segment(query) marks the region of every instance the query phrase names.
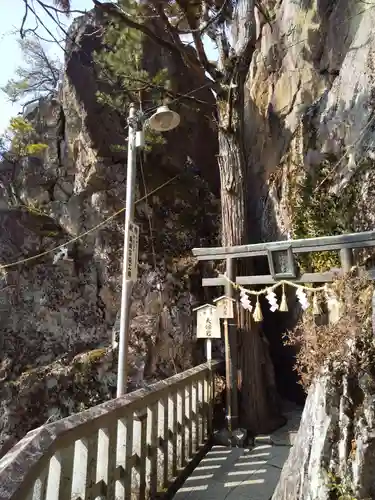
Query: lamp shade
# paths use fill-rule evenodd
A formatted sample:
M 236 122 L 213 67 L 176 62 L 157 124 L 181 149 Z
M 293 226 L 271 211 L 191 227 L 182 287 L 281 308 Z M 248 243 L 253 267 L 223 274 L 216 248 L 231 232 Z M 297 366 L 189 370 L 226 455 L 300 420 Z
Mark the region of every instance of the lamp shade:
M 162 105 L 164 106 L 159 107 L 155 113 L 151 116 L 148 122 L 150 128 L 156 131 L 161 132 L 169 131 L 175 128 L 179 125 L 180 121 L 180 115 L 177 113 L 171 110 L 166 105 Z

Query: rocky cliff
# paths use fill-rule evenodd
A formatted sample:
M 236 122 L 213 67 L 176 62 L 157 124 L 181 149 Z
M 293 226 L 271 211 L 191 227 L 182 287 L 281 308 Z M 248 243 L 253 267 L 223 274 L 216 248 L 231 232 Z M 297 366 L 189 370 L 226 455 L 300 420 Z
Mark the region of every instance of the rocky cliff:
M 28 116 L 36 129 L 39 140 L 49 146 L 41 157 L 25 159 L 15 170 L 6 162 L 0 166 L 1 208 L 0 262 L 7 263 L 27 259 L 76 238 L 64 258 L 56 259 L 57 252 L 47 253 L 38 258 L 1 270 L 0 342 L 0 449 L 2 453 L 29 430 L 51 419 L 56 419 L 109 398 L 115 394 L 117 365 L 116 351 L 110 347 L 118 325 L 123 237 L 123 214 L 101 224 L 125 205 L 126 153 L 122 152 L 126 137 L 126 109 L 123 116 L 98 102 L 96 94 L 100 89 L 92 53 L 100 48 L 100 18 L 96 16 L 76 19 L 69 33 L 64 77 L 59 98 L 41 102 Z M 194 348 L 191 307 L 201 302 L 200 271 L 191 259 L 191 247 L 215 244 L 218 234 L 218 179 L 216 168 L 217 140 L 211 122 L 206 119 L 207 109 L 212 110 L 213 96 L 203 89 L 197 96 L 205 103 L 200 111 L 190 111 L 179 101 L 174 107 L 182 113 L 181 127 L 165 136 L 166 144 L 138 157 L 136 220 L 140 227 L 139 279 L 134 290 L 131 317 L 130 361 L 138 378 L 150 375 L 164 377 L 186 368 L 201 358 Z M 160 53 L 156 46 L 148 48 L 148 64 L 155 68 L 167 67 L 176 91 L 184 94 L 200 85 L 186 75 L 171 55 Z M 10 182 L 17 192 L 16 201 L 10 196 Z
M 332 234 L 350 230 L 373 228 L 373 164 L 375 156 L 374 115 L 374 43 L 373 25 L 375 17 L 374 7 L 371 2 L 344 0 L 270 0 L 262 3 L 268 14 L 267 19 L 258 11 L 257 25 L 258 41 L 247 80 L 247 142 L 250 161 L 258 187 L 254 202 L 261 237 L 265 239 L 314 236 L 328 233 Z M 320 217 L 323 210 L 326 217 Z
M 257 46 L 247 80 L 247 142 L 249 159 L 254 177 L 253 210 L 256 214 L 258 237 L 266 240 L 296 238 L 374 229 L 374 177 L 375 139 L 374 62 L 375 48 L 374 33 L 375 11 L 373 3 L 359 0 L 271 0 L 262 3 L 263 13 L 257 12 Z M 354 373 L 350 366 L 347 373 L 322 374 L 309 390 L 301 428 L 273 499 L 320 500 L 331 498 L 374 498 L 375 492 L 372 473 L 374 461 L 373 378 L 371 373 Z M 305 268 L 322 271 L 335 266 L 337 257 L 328 253 L 301 262 Z M 330 480 L 325 473 L 332 470 L 338 485 L 329 487 Z

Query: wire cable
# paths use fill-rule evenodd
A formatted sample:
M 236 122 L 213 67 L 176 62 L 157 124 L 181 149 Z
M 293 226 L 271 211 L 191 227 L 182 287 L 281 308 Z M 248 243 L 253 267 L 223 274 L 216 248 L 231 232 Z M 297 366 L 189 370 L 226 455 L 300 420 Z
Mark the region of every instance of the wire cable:
M 332 176 L 337 168 L 345 158 L 351 149 L 353 149 L 360 142 L 368 128 L 372 125 L 375 120 L 375 114 L 360 131 L 358 138 L 354 142 L 354 143 L 347 147 L 344 152 L 340 159 L 336 162 L 324 178 L 316 187 L 314 190 L 314 193 Z
M 153 233 L 152 220 L 150 215 L 147 209 L 146 209 L 148 221 L 150 237 L 152 255 L 153 257 L 154 269 L 156 272 L 157 266 L 157 262 Z M 149 195 L 147 191 L 144 169 L 142 154 L 143 153 L 139 152 L 140 166 L 142 181 L 143 186 L 145 195 L 144 194 L 144 198 L 146 202 L 147 205 L 148 203 L 148 199 Z
M 106 224 L 125 211 L 127 207 L 124 207 L 119 210 L 101 222 L 90 229 L 84 232 L 62 244 L 33 256 L 18 260 L 14 262 L 7 264 L 0 265 L 0 270 L 7 269 L 34 260 L 52 253 L 65 247 L 70 244 L 95 231 Z M 146 195 L 149 196 L 153 194 L 172 182 L 182 174 L 178 174 L 173 177 L 159 186 Z M 136 200 L 135 205 L 146 199 L 146 196 L 144 196 Z

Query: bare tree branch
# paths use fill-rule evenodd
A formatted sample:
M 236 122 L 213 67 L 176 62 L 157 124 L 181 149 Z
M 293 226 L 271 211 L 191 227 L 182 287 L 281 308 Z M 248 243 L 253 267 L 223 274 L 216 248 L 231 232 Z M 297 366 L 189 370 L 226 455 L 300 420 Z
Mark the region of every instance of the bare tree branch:
M 113 18 L 118 20 L 123 23 L 127 26 L 138 30 L 150 38 L 156 43 L 160 46 L 168 50 L 173 53 L 180 54 L 179 49 L 172 43 L 162 38 L 157 35 L 149 28 L 145 25 L 137 22 L 132 19 L 118 6 L 112 3 L 103 3 L 98 0 L 93 0 L 94 5 L 98 8 L 103 12 L 109 15 Z
M 28 15 L 29 6 L 28 5 L 26 1 L 25 4 L 25 10 L 22 21 L 20 29 L 20 34 L 21 38 L 24 38 L 25 35 L 24 28 Z
M 190 34 L 197 33 L 203 34 L 207 29 L 217 21 L 219 20 L 221 16 L 224 12 L 228 4 L 229 0 L 224 0 L 224 1 L 217 13 L 216 13 L 203 24 L 198 27 L 193 29 L 184 30 L 178 29 L 178 23 L 176 27 L 177 29 L 179 34 L 184 35 Z
M 28 0 L 23 0 L 25 5 L 27 5 L 29 9 L 40 24 L 51 37 L 58 46 L 65 52 L 64 48 L 61 44 L 56 38 L 55 36 L 49 29 L 45 24 L 36 11 L 33 7 L 31 7 Z
M 47 4 L 41 0 L 36 0 L 39 5 L 47 9 L 55 12 L 56 13 L 68 15 L 73 14 L 80 14 L 84 15 L 87 14 L 87 11 L 77 10 L 71 9 L 67 10 L 61 9 L 52 5 Z

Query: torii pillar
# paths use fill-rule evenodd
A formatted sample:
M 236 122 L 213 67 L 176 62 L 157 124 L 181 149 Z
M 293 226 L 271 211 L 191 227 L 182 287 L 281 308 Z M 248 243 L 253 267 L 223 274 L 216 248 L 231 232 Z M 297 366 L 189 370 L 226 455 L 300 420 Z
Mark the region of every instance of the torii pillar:
M 238 428 L 239 419 L 238 402 L 238 360 L 237 337 L 237 325 L 235 319 L 228 319 L 230 353 L 229 363 L 231 386 L 231 395 L 232 417 L 231 426 L 232 430 Z M 235 263 L 235 259 L 231 258 L 226 258 L 226 275 L 231 282 L 235 282 L 236 274 Z M 233 286 L 228 280 L 225 285 L 225 295 L 232 298 L 234 294 Z

